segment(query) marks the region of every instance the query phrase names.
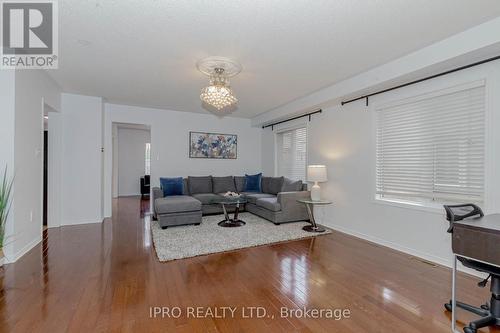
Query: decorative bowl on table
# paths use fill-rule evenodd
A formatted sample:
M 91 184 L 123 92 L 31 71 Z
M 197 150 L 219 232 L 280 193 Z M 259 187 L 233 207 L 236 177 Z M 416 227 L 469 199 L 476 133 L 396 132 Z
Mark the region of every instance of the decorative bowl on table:
M 229 192 L 226 192 L 223 196 L 227 198 L 239 198 L 241 195 L 235 192 L 227 191 Z

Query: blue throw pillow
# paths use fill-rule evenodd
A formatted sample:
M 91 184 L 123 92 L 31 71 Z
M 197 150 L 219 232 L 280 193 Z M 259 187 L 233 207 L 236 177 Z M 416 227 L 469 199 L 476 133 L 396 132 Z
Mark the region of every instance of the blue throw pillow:
M 184 184 L 182 176 L 177 178 L 160 178 L 160 181 L 161 187 L 163 191 L 164 196 L 183 195 L 183 190 Z
M 246 184 L 245 191 L 248 192 L 262 192 L 261 187 L 261 183 L 262 173 L 258 173 L 260 174 L 252 175 L 245 175 L 246 180 Z

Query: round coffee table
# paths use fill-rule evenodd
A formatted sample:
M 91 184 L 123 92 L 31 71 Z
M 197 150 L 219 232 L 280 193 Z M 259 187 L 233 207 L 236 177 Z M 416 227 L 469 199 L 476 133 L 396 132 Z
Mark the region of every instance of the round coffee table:
M 305 226 L 303 228 L 304 231 L 313 232 L 319 232 L 317 233 L 325 232 L 325 229 L 321 226 L 316 224 L 316 222 L 314 216 L 314 205 L 325 205 L 332 204 L 332 202 L 325 200 L 314 200 L 301 199 L 296 201 L 306 205 L 307 211 L 310 219 L 311 225 Z
M 240 206 L 248 202 L 244 197 L 222 197 L 211 201 L 215 204 L 221 204 L 224 213 L 225 219 L 217 224 L 222 227 L 238 227 L 242 226 L 246 224 L 244 221 L 240 220 L 238 216 L 239 214 Z M 235 206 L 235 211 L 232 219 L 230 217 L 227 211 L 226 206 Z

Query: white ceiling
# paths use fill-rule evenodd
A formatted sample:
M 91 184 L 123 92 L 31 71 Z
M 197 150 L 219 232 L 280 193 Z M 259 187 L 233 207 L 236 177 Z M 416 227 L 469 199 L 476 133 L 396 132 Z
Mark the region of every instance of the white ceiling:
M 185 1 L 163 0 L 60 0 L 60 57 L 59 70 L 48 71 L 66 92 L 105 97 L 108 102 L 183 111 L 208 113 L 201 106 L 199 91 L 209 80 L 195 68 L 196 61 L 207 56 L 216 55 L 234 58 L 242 64 L 243 72 L 231 80 L 232 86 L 240 101 L 238 109 L 231 115 L 250 118 L 322 88 L 392 60 L 500 15 L 500 0 L 251 0 L 189 0 Z

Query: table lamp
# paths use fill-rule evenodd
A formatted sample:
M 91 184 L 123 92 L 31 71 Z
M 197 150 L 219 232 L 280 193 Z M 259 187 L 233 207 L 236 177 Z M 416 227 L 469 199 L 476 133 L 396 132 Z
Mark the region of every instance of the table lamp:
M 320 187 L 318 184 L 320 182 L 327 182 L 327 171 L 325 165 L 309 165 L 307 169 L 307 181 L 314 182 L 314 184 L 311 189 L 311 200 L 316 201 L 321 200 L 321 196 Z

